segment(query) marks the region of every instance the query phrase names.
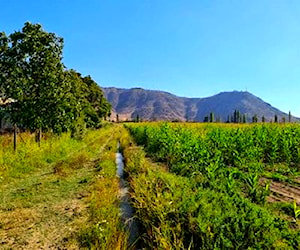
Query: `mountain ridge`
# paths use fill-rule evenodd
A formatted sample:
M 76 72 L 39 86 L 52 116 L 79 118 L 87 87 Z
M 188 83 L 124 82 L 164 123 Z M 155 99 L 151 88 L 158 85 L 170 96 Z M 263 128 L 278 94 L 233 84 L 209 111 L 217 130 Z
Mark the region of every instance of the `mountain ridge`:
M 165 91 L 155 90 L 149 90 L 137 87 L 129 89 L 123 88 L 108 87 L 102 88 L 105 96 L 112 105 L 112 121 L 117 113 L 120 120 L 132 120 L 138 117 L 143 120 L 159 120 L 172 121 L 176 120 L 181 121 L 192 121 L 203 122 L 212 112 L 216 120 L 224 122 L 231 120 L 235 110 L 245 117 L 248 122 L 252 121 L 253 116 L 257 116 L 259 122 L 264 118 L 266 122 L 274 121 L 276 115 L 279 122 L 283 119 L 288 121 L 289 115 L 274 107 L 260 98 L 247 91 L 224 91 L 212 96 L 201 98 L 191 97 L 181 97 Z M 299 119 L 295 117 L 292 117 L 292 122 Z

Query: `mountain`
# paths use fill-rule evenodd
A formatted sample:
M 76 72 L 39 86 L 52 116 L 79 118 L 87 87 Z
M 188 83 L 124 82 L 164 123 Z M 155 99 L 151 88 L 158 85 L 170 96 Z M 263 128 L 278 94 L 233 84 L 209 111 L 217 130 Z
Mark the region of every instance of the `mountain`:
M 274 120 L 275 114 L 280 122 L 284 118 L 288 122 L 288 114 L 285 113 L 265 102 L 261 99 L 246 91 L 241 91 L 223 92 L 213 96 L 205 98 L 192 98 L 180 97 L 166 92 L 154 90 L 146 90 L 141 88 L 123 89 L 110 87 L 108 88 L 103 88 L 104 95 L 111 104 L 113 109 L 112 114 L 112 118 L 114 121 L 117 113 L 120 120 L 131 120 L 137 117 L 144 120 L 157 120 L 202 121 L 213 112 L 216 119 L 226 122 L 233 114 L 236 109 L 240 114 L 245 116 L 247 121 L 251 121 L 253 116 L 257 115 L 259 122 L 264 116 L 266 121 Z M 292 119 L 294 122 L 297 118 L 293 117 Z

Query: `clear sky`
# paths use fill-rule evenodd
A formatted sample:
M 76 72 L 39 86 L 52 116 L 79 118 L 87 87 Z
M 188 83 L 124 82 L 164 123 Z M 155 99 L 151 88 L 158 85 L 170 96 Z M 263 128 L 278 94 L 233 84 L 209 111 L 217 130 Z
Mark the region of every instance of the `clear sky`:
M 295 115 L 300 116 L 300 0 L 294 0 L 136 0 L 33 0 L 21 0 L 13 1 L 1 0 L 0 30 L 9 34 L 22 28 L 25 22 L 40 23 L 46 31 L 55 33 L 64 38 L 64 63 L 67 68 L 72 68 L 85 75 L 90 75 L 101 86 L 110 86 L 126 88 L 137 87 L 164 90 L 180 96 L 195 97 L 206 97 L 224 91 L 247 90 L 285 112 L 291 111 Z

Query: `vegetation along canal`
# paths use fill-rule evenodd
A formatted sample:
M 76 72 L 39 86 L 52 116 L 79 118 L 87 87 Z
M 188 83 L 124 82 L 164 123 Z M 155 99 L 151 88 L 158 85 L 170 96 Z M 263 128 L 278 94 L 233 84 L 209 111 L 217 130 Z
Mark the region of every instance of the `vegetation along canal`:
M 130 203 L 130 197 L 128 191 L 128 186 L 127 182 L 124 177 L 124 167 L 123 156 L 121 152 L 120 151 L 120 143 L 118 143 L 118 149 L 116 155 L 117 175 L 120 179 L 120 210 L 122 222 L 129 233 L 129 237 L 128 241 L 129 245 L 133 245 L 137 240 L 138 234 L 138 225 L 134 217 L 134 210 Z

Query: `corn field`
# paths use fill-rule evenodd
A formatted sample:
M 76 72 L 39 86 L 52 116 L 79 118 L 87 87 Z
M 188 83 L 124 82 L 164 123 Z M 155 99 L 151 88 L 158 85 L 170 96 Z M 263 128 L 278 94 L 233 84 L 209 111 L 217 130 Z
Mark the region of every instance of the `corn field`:
M 164 171 L 159 171 L 149 163 L 147 168 L 144 160 L 129 162 L 127 172 L 132 173 L 131 180 L 132 194 L 137 215 L 145 231 L 144 241 L 146 245 L 154 248 L 195 249 L 300 249 L 300 226 L 298 222 L 300 199 L 300 126 L 296 124 L 260 124 L 250 125 L 202 124 L 143 123 L 126 125 L 127 129 L 137 144 L 143 146 L 145 154 L 139 158 L 149 156 L 151 161 L 163 166 Z M 126 158 L 134 157 L 130 151 Z M 143 166 L 139 171 L 138 165 Z

